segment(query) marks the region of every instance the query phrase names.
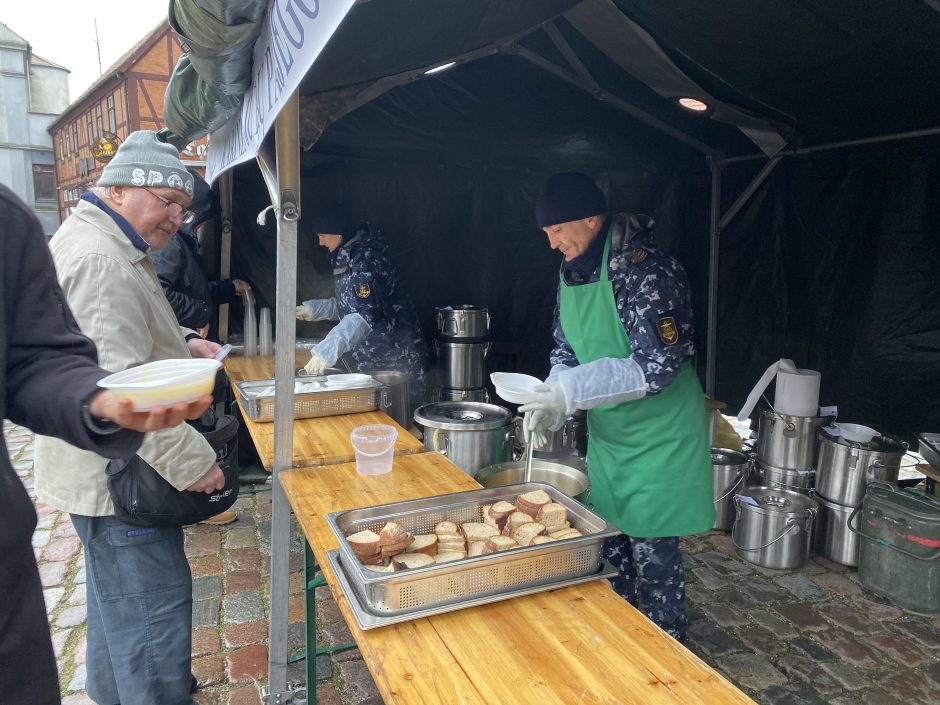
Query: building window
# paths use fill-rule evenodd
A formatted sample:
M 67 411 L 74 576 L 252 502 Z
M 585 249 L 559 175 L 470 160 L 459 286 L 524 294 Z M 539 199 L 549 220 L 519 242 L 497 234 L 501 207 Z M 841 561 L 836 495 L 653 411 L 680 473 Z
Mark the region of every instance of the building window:
M 111 133 L 116 133 L 116 122 L 115 107 L 114 94 L 108 96 L 107 100 L 109 129 Z
M 79 127 L 78 120 L 75 120 L 72 125 L 72 130 L 74 145 L 76 156 L 78 155 L 79 147 Z
M 102 108 L 100 103 L 97 104 L 95 109 L 96 117 L 97 137 L 103 137 L 104 131 L 103 125 Z
M 94 141 L 93 124 L 91 111 L 86 112 L 86 126 L 87 128 L 88 146 L 90 150 L 93 147 Z
M 33 165 L 33 179 L 35 199 L 37 200 L 52 201 L 56 200 L 54 166 L 50 165 Z
M 65 156 L 64 151 L 64 142 L 60 134 L 58 139 L 59 157 L 60 161 L 64 161 Z
M 67 158 L 71 156 L 71 134 L 67 125 L 63 131 L 65 143 L 66 154 Z

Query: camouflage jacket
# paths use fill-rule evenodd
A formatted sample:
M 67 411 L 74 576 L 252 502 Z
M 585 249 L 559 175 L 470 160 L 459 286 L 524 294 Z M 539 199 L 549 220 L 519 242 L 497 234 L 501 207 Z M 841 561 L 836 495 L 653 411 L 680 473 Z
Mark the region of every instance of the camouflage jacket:
M 641 215 L 617 214 L 608 220 L 612 233 L 608 270 L 618 311 L 632 349 L 632 356 L 644 372 L 648 386 L 647 394 L 655 394 L 666 388 L 676 377 L 682 364 L 694 358 L 694 346 L 690 289 L 685 271 L 677 261 L 654 247 L 652 234 L 653 220 Z M 561 328 L 557 297 L 553 325 L 555 345 L 550 357 L 551 366 L 559 364 L 574 367 L 579 363 Z M 565 280 L 571 286 L 599 281 L 599 265 L 588 279 L 575 281 Z

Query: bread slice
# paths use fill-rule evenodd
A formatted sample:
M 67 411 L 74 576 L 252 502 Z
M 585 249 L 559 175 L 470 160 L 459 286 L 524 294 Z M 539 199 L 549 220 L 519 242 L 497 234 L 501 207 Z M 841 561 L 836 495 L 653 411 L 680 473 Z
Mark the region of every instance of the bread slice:
M 401 525 L 395 522 L 388 522 L 379 533 L 379 543 L 381 546 L 398 545 L 404 542 L 409 542 L 413 535 L 404 529 Z
M 412 537 L 407 539 L 408 540 L 397 544 L 386 545 L 381 547 L 381 556 L 386 557 L 390 557 L 404 552 L 413 541 Z
M 481 505 L 481 514 L 483 523 L 496 527 L 497 525 L 495 520 L 490 514 L 490 510 L 493 505 L 487 504 Z
M 494 536 L 487 539 L 484 545 L 483 554 L 487 554 L 511 549 L 512 548 L 518 547 L 518 543 L 510 537 L 498 535 L 500 536 Z
M 530 515 L 534 519 L 538 514 L 541 507 L 552 502 L 551 496 L 543 490 L 536 490 L 519 495 L 516 499 L 515 505 L 518 510 Z
M 434 555 L 437 551 L 438 537 L 436 534 L 421 534 L 413 537 L 412 541 L 404 551 L 406 553 L 422 553 L 430 555 Z
M 516 511 L 516 507 L 511 503 L 504 501 L 499 501 L 490 506 L 488 511 L 490 518 L 492 518 L 498 528 L 502 531 L 509 516 Z
M 465 558 L 467 554 L 462 551 L 445 551 L 443 552 L 439 552 L 434 558 L 435 563 L 443 563 L 458 560 Z
M 548 535 L 559 540 L 576 537 L 579 537 L 583 535 L 579 530 L 572 528 L 566 528 L 558 531 L 552 532 Z
M 455 539 L 439 540 L 437 544 L 437 553 L 456 550 L 462 551 L 466 551 L 467 544 L 462 537 Z
M 529 545 L 536 545 L 553 542 L 557 541 L 558 539 L 545 535 L 539 535 L 534 537 L 531 541 Z
M 494 526 L 478 522 L 468 522 L 461 525 L 462 532 L 468 542 L 479 541 L 484 541 L 491 536 L 499 534 L 499 529 Z
M 502 535 L 507 536 L 511 536 L 514 531 L 521 525 L 534 522 L 534 519 L 529 515 L 523 512 L 516 511 L 509 516 L 502 531 Z
M 399 571 L 403 570 L 412 569 L 434 564 L 435 560 L 433 557 L 422 553 L 402 553 L 392 559 L 392 565 L 395 571 Z
M 352 549 L 359 557 L 379 554 L 381 549 L 379 535 L 370 530 L 364 530 L 346 537 L 346 540 Z
M 459 534 L 459 528 L 456 523 L 449 521 L 442 521 L 435 526 L 434 533 L 439 534 Z
M 546 528 L 547 532 L 558 530 L 565 527 L 567 520 L 567 508 L 563 505 L 554 502 L 543 506 L 539 509 L 536 517 L 536 521 L 543 524 Z
M 472 557 L 482 555 L 484 551 L 485 541 L 475 541 L 470 544 L 467 553 L 467 557 Z
M 526 546 L 530 544 L 533 538 L 541 534 L 545 531 L 545 526 L 537 522 L 530 522 L 522 525 L 513 531 L 511 537 L 521 546 Z

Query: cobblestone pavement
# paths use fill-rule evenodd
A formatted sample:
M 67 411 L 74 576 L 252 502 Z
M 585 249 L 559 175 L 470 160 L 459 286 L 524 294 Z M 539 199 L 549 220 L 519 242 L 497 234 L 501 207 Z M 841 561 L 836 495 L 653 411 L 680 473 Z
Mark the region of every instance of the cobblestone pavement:
M 688 592 L 691 623 L 687 646 L 759 702 L 775 705 L 938 705 L 940 701 L 940 615 L 928 617 L 901 610 L 861 588 L 855 571 L 816 556 L 799 572 L 766 570 L 738 559 L 728 534 L 715 532 L 682 540 L 688 566 Z M 226 526 L 197 525 L 186 529 L 186 549 L 192 570 L 194 601 L 193 670 L 201 686 L 194 698 L 201 705 L 254 705 L 260 702 L 256 685 L 266 683 L 267 661 L 271 501 L 264 488 L 255 494 L 244 492 L 234 507 L 239 519 Z M 85 579 L 81 547 L 67 514 L 37 504 L 39 520 L 33 543 L 40 569 L 65 705 L 86 705 L 91 702 L 84 694 Z M 323 705 L 380 705 L 381 699 L 358 652 L 354 649 L 317 657 L 317 700 Z M 292 541 L 288 635 L 291 655 L 303 653 L 302 541 Z M 327 588 L 317 588 L 319 646 L 331 646 L 351 641 L 351 636 Z M 5 421 L 4 431 L 11 459 L 25 486 L 32 492 L 32 434 Z M 304 676 L 304 662 L 299 660 L 289 666 L 288 681 L 300 684 Z

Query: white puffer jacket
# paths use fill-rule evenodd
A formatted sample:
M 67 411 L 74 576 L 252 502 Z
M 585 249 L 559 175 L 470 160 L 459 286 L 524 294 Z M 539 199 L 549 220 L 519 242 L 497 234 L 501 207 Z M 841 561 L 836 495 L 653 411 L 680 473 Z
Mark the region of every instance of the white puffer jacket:
M 50 245 L 59 280 L 69 305 L 83 332 L 96 343 L 101 367 L 114 372 L 156 360 L 191 357 L 185 342 L 188 329 L 180 328 L 159 282 L 149 256 L 135 247 L 107 213 L 86 200 L 81 202 L 52 238 Z M 37 436 L 35 453 L 35 487 L 38 500 L 60 510 L 87 516 L 106 516 L 114 513 L 106 482 L 106 460 L 96 454 L 78 449 L 54 438 Z M 184 489 L 202 477 L 215 463 L 215 453 L 198 432 L 186 423 L 174 428 L 148 433 L 138 453 L 177 489 Z

